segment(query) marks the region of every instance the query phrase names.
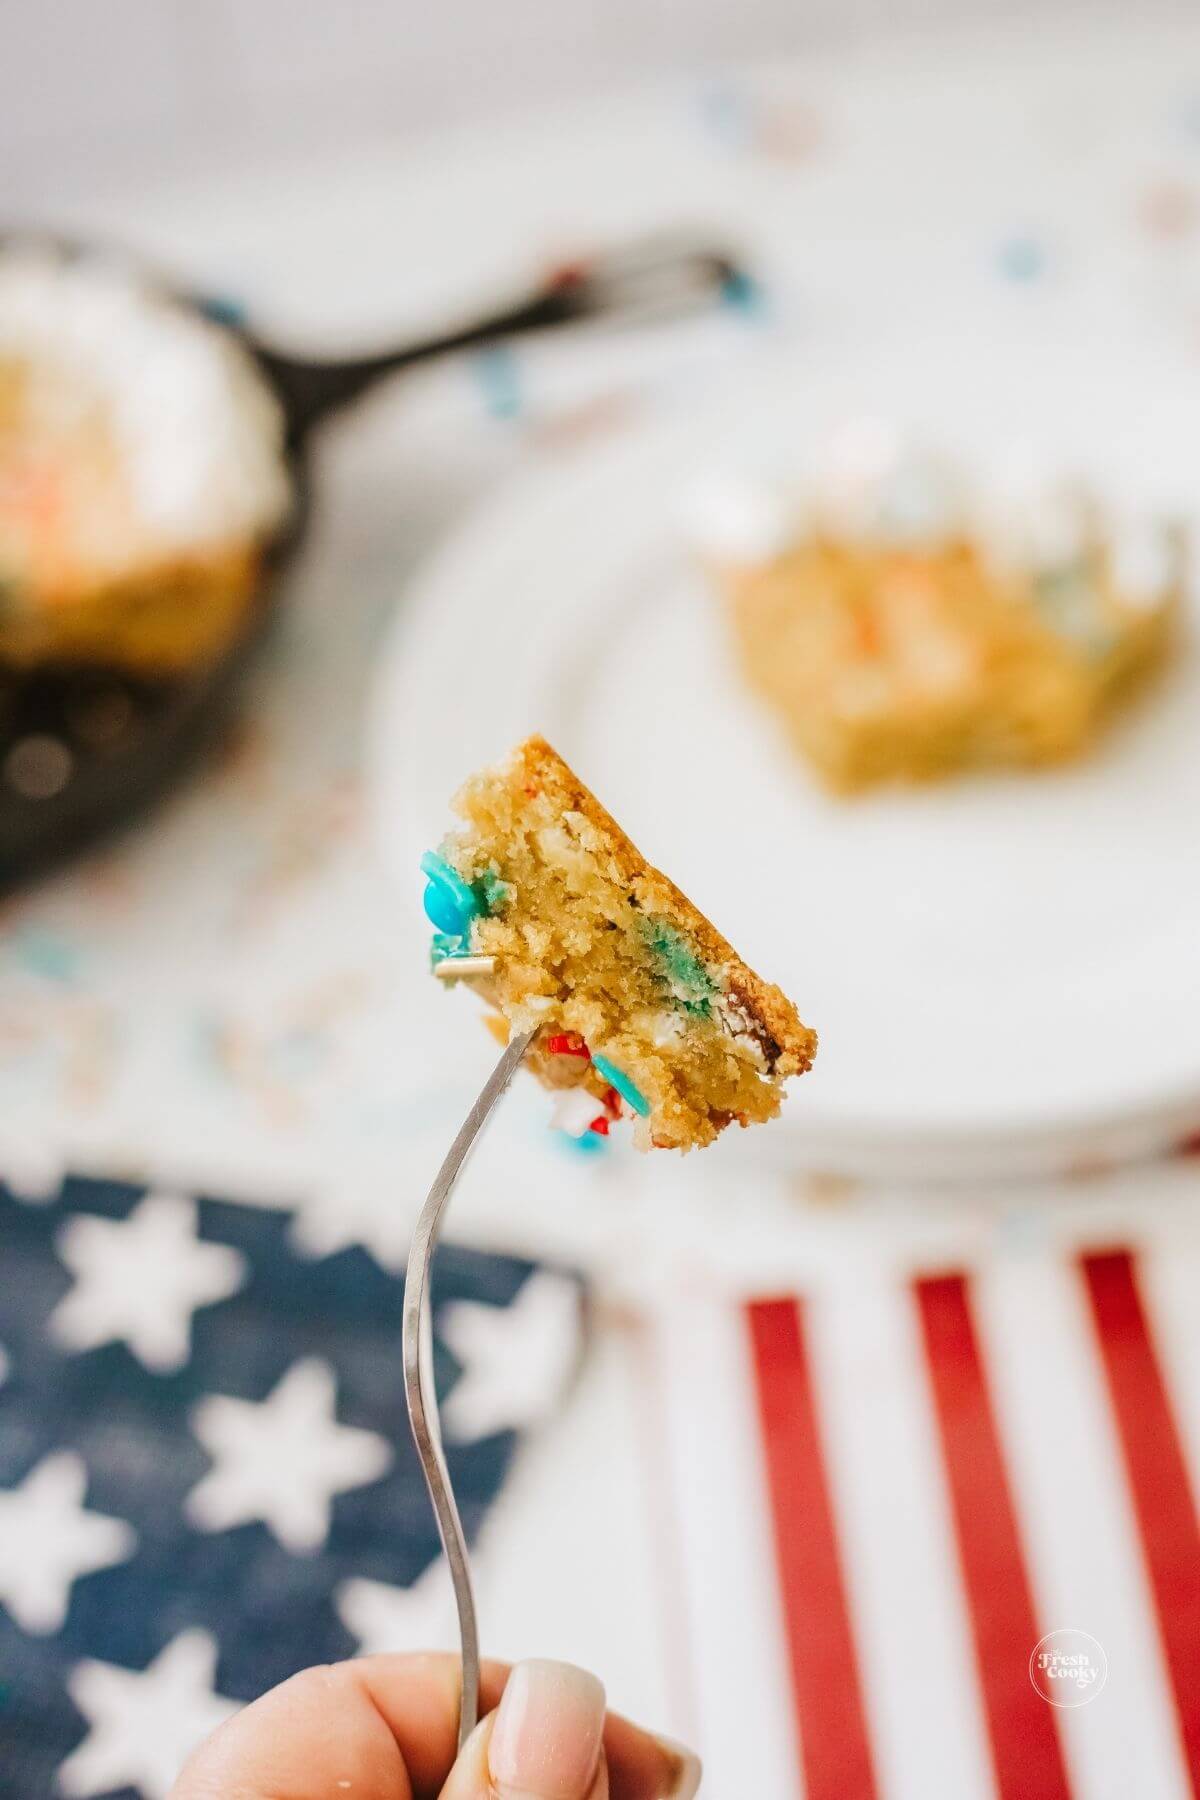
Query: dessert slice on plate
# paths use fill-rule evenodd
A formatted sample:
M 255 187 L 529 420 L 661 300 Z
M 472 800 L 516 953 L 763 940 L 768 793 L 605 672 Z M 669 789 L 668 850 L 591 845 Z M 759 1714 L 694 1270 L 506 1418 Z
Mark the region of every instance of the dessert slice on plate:
M 970 487 L 957 470 L 901 441 L 880 438 L 869 455 L 831 457 L 801 507 L 769 506 L 766 495 L 746 494 L 740 504 L 740 543 L 726 529 L 734 511 L 729 496 L 709 508 L 704 554 L 725 596 L 747 682 L 777 711 L 792 740 L 828 787 L 845 793 L 893 780 L 930 780 L 973 767 L 1035 767 L 1060 763 L 1091 749 L 1119 698 L 1168 655 L 1186 573 L 1182 533 L 1167 519 L 1121 517 L 1083 488 L 1060 482 L 1013 492 L 983 480 Z
M 426 911 L 435 927 L 431 959 L 439 977 L 470 981 L 500 1014 L 500 1030 L 539 1030 L 526 1060 L 545 1085 L 558 1093 L 554 1122 L 574 1135 L 608 1132 L 611 1120 L 632 1113 L 637 1147 L 686 1149 L 711 1143 L 727 1125 L 767 1121 L 779 1112 L 785 1080 L 810 1068 L 817 1040 L 783 992 L 754 973 L 678 888 L 648 862 L 576 775 L 543 739 L 532 736 L 498 766 L 470 778 L 454 802 L 465 824 L 423 860 Z

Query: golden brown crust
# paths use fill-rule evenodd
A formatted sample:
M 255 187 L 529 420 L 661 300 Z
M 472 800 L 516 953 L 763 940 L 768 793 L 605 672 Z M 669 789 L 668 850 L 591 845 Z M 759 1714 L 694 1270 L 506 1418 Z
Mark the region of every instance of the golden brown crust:
M 956 538 L 923 550 L 840 540 L 812 534 L 760 564 L 716 565 L 712 572 L 724 591 L 746 679 L 778 712 L 793 742 L 829 789 L 847 795 L 889 781 L 931 782 L 968 768 L 1051 766 L 1080 756 L 1093 744 L 1115 701 L 1166 658 L 1179 609 L 1181 573 L 1152 606 L 1123 598 L 1107 561 L 1098 552 L 1088 563 L 1077 594 L 1068 581 L 1068 614 L 1057 614 L 1032 573 L 997 572 L 977 545 Z
M 724 987 L 744 1010 L 763 1041 L 772 1074 L 782 1077 L 800 1074 L 810 1068 L 817 1048 L 817 1034 L 803 1023 L 794 1005 L 779 987 L 762 979 L 748 966 L 709 920 L 667 876 L 649 864 L 607 810 L 545 739 L 536 733 L 516 748 L 508 764 L 531 796 L 540 790 L 548 794 L 561 812 L 578 812 L 602 835 L 614 875 L 644 912 L 669 916 L 697 945 L 705 961 L 721 969 Z

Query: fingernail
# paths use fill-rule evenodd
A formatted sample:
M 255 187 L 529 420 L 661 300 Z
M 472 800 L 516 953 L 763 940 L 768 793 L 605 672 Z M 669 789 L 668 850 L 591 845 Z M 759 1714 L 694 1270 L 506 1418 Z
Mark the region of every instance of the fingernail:
M 585 1800 L 598 1767 L 605 1716 L 605 1690 L 593 1675 L 566 1663 L 531 1659 L 516 1666 L 507 1684 L 497 1713 L 489 1748 L 489 1768 L 498 1793 L 505 1800 Z
M 656 1740 L 668 1759 L 672 1770 L 668 1786 L 663 1789 L 660 1800 L 693 1800 L 699 1789 L 702 1775 L 702 1765 L 698 1756 L 684 1745 L 659 1735 Z

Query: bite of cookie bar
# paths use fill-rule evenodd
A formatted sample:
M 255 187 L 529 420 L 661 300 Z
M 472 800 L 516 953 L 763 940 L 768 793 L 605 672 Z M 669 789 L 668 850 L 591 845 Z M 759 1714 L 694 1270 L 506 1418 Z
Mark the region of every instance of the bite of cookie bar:
M 779 1112 L 785 1080 L 810 1068 L 817 1040 L 783 992 L 754 973 L 678 888 L 650 864 L 563 760 L 539 737 L 530 737 L 500 765 L 470 778 L 454 801 L 464 824 L 423 860 L 427 912 L 435 928 L 431 955 L 437 972 L 470 981 L 512 1029 L 539 1031 L 525 1061 L 556 1097 L 555 1122 L 573 1134 L 608 1133 L 612 1121 L 632 1114 L 637 1147 L 686 1149 L 709 1144 L 729 1125 L 767 1121 Z

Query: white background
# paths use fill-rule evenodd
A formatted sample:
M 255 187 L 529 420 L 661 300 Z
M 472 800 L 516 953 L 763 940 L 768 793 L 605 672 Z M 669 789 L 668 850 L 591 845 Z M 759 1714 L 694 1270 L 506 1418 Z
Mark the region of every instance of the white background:
M 0 197 L 7 215 L 39 219 L 68 198 L 135 173 L 264 161 L 362 136 L 406 137 L 432 125 L 521 112 L 529 104 L 576 97 L 657 75 L 690 73 L 744 58 L 761 58 L 947 20 L 1028 18 L 1033 32 L 1050 11 L 1089 17 L 1114 8 L 1094 3 L 1033 4 L 1030 0 L 463 0 L 448 6 L 403 5 L 390 0 L 4 0 L 0 7 Z

